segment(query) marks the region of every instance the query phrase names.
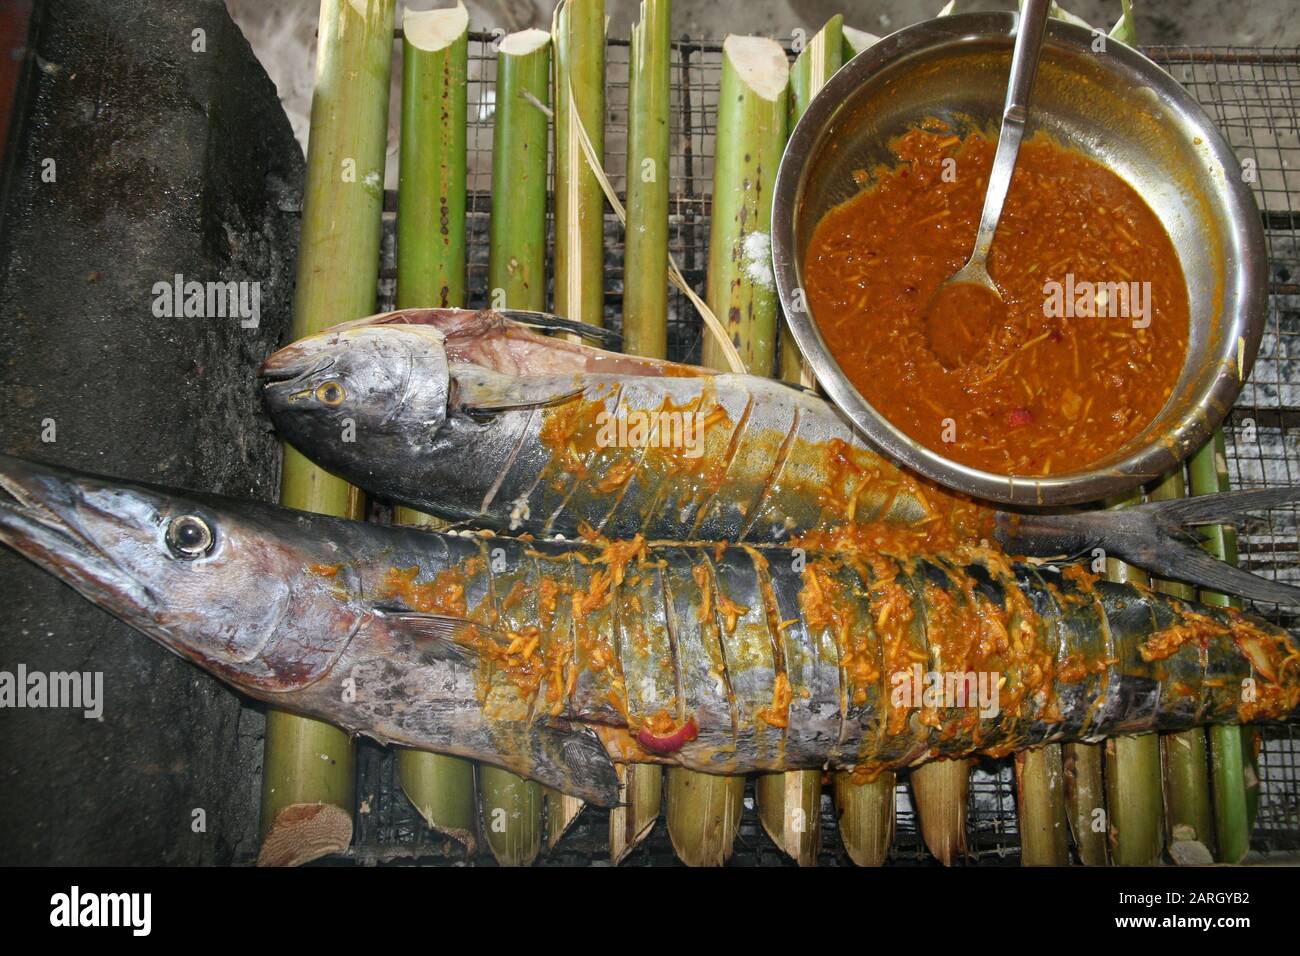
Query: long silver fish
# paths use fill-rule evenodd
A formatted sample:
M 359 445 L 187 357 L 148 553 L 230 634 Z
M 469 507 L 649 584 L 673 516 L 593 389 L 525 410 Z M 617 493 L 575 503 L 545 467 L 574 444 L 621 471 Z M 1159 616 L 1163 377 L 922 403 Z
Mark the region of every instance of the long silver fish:
M 0 540 L 153 639 L 251 696 L 386 742 L 484 760 L 596 804 L 612 805 L 618 791 L 613 762 L 653 761 L 726 774 L 828 766 L 869 774 L 934 756 L 1011 751 L 1041 743 L 1286 716 L 1300 699 L 1300 652 L 1285 632 L 1230 610 L 1200 606 L 1137 588 L 1008 563 L 988 548 L 916 560 L 863 549 L 824 553 L 785 547 L 546 541 L 432 533 L 305 514 L 277 507 L 111 480 L 0 456 Z
M 1242 512 L 1280 506 L 1300 498 L 1300 488 L 1273 489 L 1143 505 L 1117 512 L 1017 515 L 998 513 L 893 465 L 872 450 L 830 404 L 812 394 L 767 379 L 627 356 L 536 334 L 529 326 L 567 330 L 582 327 L 541 313 L 524 313 L 528 326 L 496 312 L 434 309 L 395 312 L 351 322 L 301 340 L 272 355 L 262 367 L 266 403 L 279 434 L 316 462 L 372 493 L 442 517 L 500 530 L 575 536 L 585 525 L 608 537 L 772 543 L 837 533 L 864 523 L 899 529 L 928 549 L 997 540 L 1008 553 L 1053 558 L 1086 554 L 1095 546 L 1159 575 L 1261 601 L 1300 604 L 1300 588 L 1261 577 L 1209 557 L 1185 531 L 1188 526 L 1237 520 Z

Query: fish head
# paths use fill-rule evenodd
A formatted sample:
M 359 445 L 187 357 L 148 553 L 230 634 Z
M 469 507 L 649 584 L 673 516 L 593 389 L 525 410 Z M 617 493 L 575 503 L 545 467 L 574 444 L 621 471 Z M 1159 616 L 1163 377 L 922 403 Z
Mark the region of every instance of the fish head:
M 294 689 L 318 677 L 341 650 L 365 613 L 348 594 L 337 545 L 303 526 L 314 519 L 288 510 L 92 476 L 0 454 L 0 541 L 71 586 L 85 597 L 178 654 L 234 684 L 254 692 Z M 333 573 L 312 573 L 312 569 L 329 567 Z
M 309 336 L 274 353 L 264 362 L 259 373 L 264 383 L 264 399 L 279 435 L 322 466 L 347 477 L 368 473 L 377 462 L 406 460 L 433 437 L 446 420 L 451 379 L 442 332 L 428 325 L 347 325 Z

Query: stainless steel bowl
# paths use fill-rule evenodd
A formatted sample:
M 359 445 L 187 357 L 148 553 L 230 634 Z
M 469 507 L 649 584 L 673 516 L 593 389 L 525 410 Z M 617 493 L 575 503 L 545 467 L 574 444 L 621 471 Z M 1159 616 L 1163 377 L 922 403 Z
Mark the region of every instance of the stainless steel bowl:
M 1260 214 L 1238 160 L 1189 93 L 1145 56 L 1111 39 L 1103 53 L 1093 52 L 1094 36 L 1083 28 L 1052 21 L 1033 95 L 1027 136 L 1044 129 L 1057 141 L 1103 163 L 1132 185 L 1159 217 L 1177 250 L 1188 286 L 1191 320 L 1188 358 L 1170 399 L 1154 422 L 1113 454 L 1085 471 L 1041 477 L 1009 477 L 957 464 L 913 440 L 880 415 L 847 379 L 822 338 L 801 292 L 803 259 L 812 231 L 825 212 L 858 192 L 852 171 L 895 161 L 887 142 L 927 117 L 938 117 L 960 128 L 997 129 L 1005 91 L 1016 17 L 1014 13 L 956 15 L 924 22 L 892 34 L 842 67 L 813 101 L 791 136 L 776 180 L 773 217 L 773 258 L 779 293 L 796 340 L 832 401 L 883 451 L 922 474 L 968 494 L 1008 504 L 1053 505 L 1093 500 L 1128 490 L 1167 471 L 1202 444 L 1229 411 L 1253 363 L 1267 314 L 1267 260 Z M 871 314 L 862 315 L 861 335 L 873 336 Z

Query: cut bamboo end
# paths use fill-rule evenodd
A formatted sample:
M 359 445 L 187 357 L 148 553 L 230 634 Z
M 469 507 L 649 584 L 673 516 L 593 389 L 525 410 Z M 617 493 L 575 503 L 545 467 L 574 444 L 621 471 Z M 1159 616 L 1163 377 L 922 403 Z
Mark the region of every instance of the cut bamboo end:
M 1107 833 L 1103 773 L 1103 744 L 1064 744 L 1062 755 L 1064 788 L 1067 816 L 1080 862 L 1089 866 L 1107 866 Z
M 736 35 L 726 36 L 723 46 L 724 57 L 736 71 L 741 82 L 763 99 L 774 102 L 782 97 L 789 81 L 789 64 L 784 49 L 774 40 L 765 37 Z
M 881 39 L 879 36 L 846 25 L 842 27 L 844 50 L 843 56 L 846 61 L 871 47 Z
M 545 793 L 546 848 L 552 851 L 559 843 L 579 817 L 585 805 L 581 799 L 564 794 L 558 791 L 547 789 Z
M 503 769 L 488 765 L 479 765 L 478 773 L 482 833 L 488 848 L 499 865 L 513 867 L 530 866 L 536 859 L 541 850 L 544 826 L 543 809 L 543 788 L 538 784 Z
M 461 844 L 470 857 L 477 851 L 476 815 L 473 762 L 450 756 L 400 748 L 397 754 L 399 783 L 408 800 L 432 830 Z
M 765 831 L 779 849 L 801 866 L 816 866 L 821 847 L 821 816 L 822 770 L 816 769 L 758 775 L 755 781 L 755 796 L 759 820 Z
M 620 783 L 620 803 L 610 811 L 609 824 L 610 862 L 617 866 L 649 836 L 658 818 L 661 807 L 663 772 L 661 767 L 653 764 L 620 764 L 615 767 Z
M 835 772 L 833 779 L 833 789 L 841 839 L 847 854 L 855 865 L 867 867 L 878 867 L 884 864 L 892 848 L 895 829 L 895 792 L 897 780 L 894 773 L 886 771 L 881 773 L 873 782 L 855 783 L 851 773 Z
M 458 3 L 455 7 L 419 11 L 405 8 L 403 20 L 403 34 L 407 43 L 419 50 L 427 52 L 437 52 L 448 47 L 468 30 L 469 18 L 463 3 Z
M 331 854 L 344 852 L 351 843 L 353 824 L 351 815 L 342 809 L 330 804 L 295 804 L 284 807 L 275 817 L 263 840 L 256 865 L 266 867 L 289 867 L 302 865 Z
M 950 866 L 967 856 L 968 848 L 966 825 L 969 784 L 970 761 L 966 759 L 937 759 L 911 769 L 909 776 L 923 840 L 931 853 L 945 866 Z
M 535 28 L 531 28 L 509 34 L 502 39 L 498 46 L 498 53 L 510 56 L 525 56 L 535 52 L 550 43 L 550 35 L 547 31 Z
M 1065 783 L 1061 747 L 1056 743 L 1016 753 L 1015 762 L 1022 866 L 1060 866 L 1068 864 L 1067 818 L 1064 787 Z
M 679 859 L 688 866 L 722 866 L 731 858 L 743 810 L 744 777 L 712 775 L 671 766 L 667 773 L 666 815 L 670 840 Z

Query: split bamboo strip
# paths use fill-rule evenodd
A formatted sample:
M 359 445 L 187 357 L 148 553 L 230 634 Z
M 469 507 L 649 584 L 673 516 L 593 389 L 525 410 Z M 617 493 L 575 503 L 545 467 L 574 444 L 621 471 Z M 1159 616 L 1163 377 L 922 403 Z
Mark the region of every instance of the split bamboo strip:
M 784 49 L 771 39 L 732 35 L 725 38 L 716 132 L 706 300 L 737 348 L 748 373 L 768 376 L 774 372 L 777 302 L 771 263 L 770 225 L 774 182 L 786 139 L 789 68 Z M 712 339 L 704 340 L 702 364 L 715 368 L 726 368 L 721 351 Z
M 1166 832 L 1166 841 L 1175 862 L 1208 862 L 1212 861 L 1215 842 L 1210 792 L 1207 747 L 1205 729 L 1197 727 L 1183 732 L 1162 735 Z M 1149 502 L 1186 497 L 1187 485 L 1183 469 L 1180 465 L 1168 473 L 1147 494 Z M 1191 586 L 1177 581 L 1153 580 L 1153 589 L 1187 600 L 1195 600 L 1197 591 Z
M 550 35 L 534 28 L 505 36 L 498 47 L 496 105 L 493 146 L 492 205 L 489 245 L 489 295 L 492 308 L 545 309 L 545 248 L 548 102 L 550 77 Z M 484 838 L 497 862 L 510 866 L 530 866 L 540 851 L 545 825 L 542 786 L 500 768 L 479 765 L 478 784 Z
M 667 358 L 668 231 L 670 99 L 670 28 L 671 0 L 642 0 L 640 20 L 633 26 L 629 58 L 628 142 L 626 176 L 627 201 L 624 262 L 623 334 L 625 350 L 635 355 Z
M 970 759 L 935 759 L 910 769 L 909 776 L 914 804 L 919 821 L 921 834 L 928 849 L 944 866 L 951 866 L 967 855 L 968 850 L 966 822 L 969 791 Z
M 1247 787 L 1247 756 L 1243 729 L 1237 725 L 1217 724 L 1210 729 L 1212 796 L 1218 859 L 1227 863 L 1240 863 L 1248 853 L 1252 824 Z M 1230 490 L 1223 432 L 1218 428 L 1213 438 L 1192 457 L 1189 464 L 1189 475 L 1192 493 L 1198 495 Z M 1219 559 L 1235 564 L 1238 556 L 1235 529 L 1230 526 L 1214 525 L 1200 529 L 1205 536 L 1205 547 Z M 1237 603 L 1223 594 L 1202 590 L 1200 599 L 1207 604 L 1227 606 Z M 1250 781 L 1257 787 L 1257 778 Z
M 340 0 L 322 0 L 292 330 L 295 338 L 372 313 L 376 304 L 395 0 L 375 0 L 363 7 Z M 267 715 L 262 790 L 260 863 L 294 865 L 345 849 L 351 840 L 355 780 L 352 743 L 345 732 L 325 723 L 271 709 Z M 281 502 L 291 508 L 360 518 L 360 497 L 343 481 L 324 472 L 286 444 L 282 469 Z
M 548 108 L 550 76 L 550 36 L 543 30 L 529 29 L 503 37 L 498 49 L 492 168 L 492 212 L 490 223 L 488 284 L 491 308 L 546 309 L 545 245 Z
M 466 127 L 468 16 L 462 3 L 455 7 L 419 12 L 406 9 L 403 19 L 403 72 L 397 234 L 397 308 L 463 307 L 465 300 Z M 405 795 L 430 828 L 463 844 L 471 857 L 477 847 L 476 794 L 472 761 L 404 748 L 397 751 L 398 779 Z M 436 528 L 444 523 L 411 508 L 394 508 L 394 523 Z
M 836 773 L 833 778 L 833 791 L 840 835 L 847 855 L 858 866 L 880 866 L 884 864 L 892 847 L 895 829 L 896 774 L 885 770 L 873 781 L 855 784 L 851 774 Z
M 774 370 L 776 297 L 770 259 L 770 225 L 773 183 L 786 137 L 789 66 L 783 48 L 771 39 L 731 35 L 725 38 L 715 146 L 712 213 L 706 298 L 709 309 L 722 322 L 748 373 L 769 376 Z M 731 855 L 741 816 L 745 777 L 712 775 L 672 767 L 667 778 L 667 820 L 670 837 L 679 858 L 689 865 L 722 865 Z M 725 351 L 710 337 L 703 344 L 703 365 L 726 370 L 729 366 Z
M 1105 742 L 1105 779 L 1110 856 L 1115 865 L 1154 865 L 1160 862 L 1164 844 L 1163 801 L 1159 734 L 1145 734 L 1112 738 Z M 1147 573 L 1109 556 L 1106 560 L 1106 575 L 1109 580 L 1149 585 Z M 1140 501 L 1140 493 L 1135 493 L 1113 504 L 1119 507 Z
M 553 42 L 555 49 L 555 89 L 553 99 L 555 114 L 555 311 L 565 317 L 598 326 L 603 325 L 604 263 L 603 236 L 604 200 L 599 180 L 582 148 L 578 126 L 584 130 L 597 157 L 603 157 L 606 23 L 604 0 L 562 0 L 556 12 Z
M 790 72 L 789 129 L 793 129 L 813 98 L 842 64 L 844 41 L 842 29 L 843 17 L 837 14 L 828 21 L 819 32 L 812 37 L 796 59 Z M 780 377 L 788 382 L 810 388 L 815 384 L 811 370 L 801 354 L 786 321 L 781 321 L 779 346 Z
M 1069 862 L 1062 748 L 1057 744 L 1049 744 L 1016 753 L 1015 763 L 1022 866 L 1064 866 Z
M 1108 847 L 1103 776 L 1103 744 L 1065 744 L 1062 753 L 1066 809 L 1076 850 L 1082 864 L 1090 866 L 1105 866 L 1108 861 Z

